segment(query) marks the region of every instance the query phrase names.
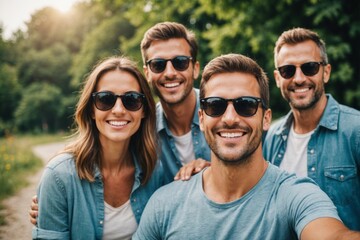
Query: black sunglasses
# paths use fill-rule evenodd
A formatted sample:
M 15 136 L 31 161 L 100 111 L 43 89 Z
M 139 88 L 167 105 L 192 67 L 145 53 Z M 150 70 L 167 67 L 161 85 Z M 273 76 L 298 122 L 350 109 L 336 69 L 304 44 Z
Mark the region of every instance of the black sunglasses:
M 320 65 L 326 65 L 322 62 L 308 62 L 301 65 L 300 68 L 304 75 L 308 76 L 312 76 L 316 75 L 319 71 Z M 294 65 L 285 65 L 283 66 L 277 68 L 277 69 L 282 77 L 286 79 L 289 79 L 294 76 L 294 75 L 296 71 L 296 66 Z
M 187 70 L 189 66 L 190 60 L 192 60 L 192 57 L 186 56 L 176 56 L 175 58 L 169 59 L 155 58 L 147 61 L 146 64 L 147 65 L 149 66 L 152 72 L 156 73 L 160 73 L 164 71 L 166 67 L 168 61 L 172 61 L 171 62 L 174 68 L 178 71 L 183 71 Z
M 101 92 L 96 92 L 92 93 L 92 97 L 96 108 L 102 111 L 106 111 L 111 109 L 115 105 L 117 98 L 120 98 L 124 107 L 128 110 L 131 111 L 136 111 L 140 109 L 143 105 L 145 100 L 145 95 L 137 92 L 128 92 L 122 95 L 117 95 L 111 92 L 107 91 L 103 91 Z
M 265 110 L 267 108 L 261 98 L 253 97 L 245 96 L 247 97 L 241 97 L 234 99 L 226 99 L 219 97 L 212 97 L 204 98 L 200 99 L 200 106 L 205 112 L 209 116 L 214 117 L 218 117 L 225 113 L 229 101 L 231 101 L 237 113 L 241 116 L 246 117 L 250 117 L 256 114 L 260 102 Z

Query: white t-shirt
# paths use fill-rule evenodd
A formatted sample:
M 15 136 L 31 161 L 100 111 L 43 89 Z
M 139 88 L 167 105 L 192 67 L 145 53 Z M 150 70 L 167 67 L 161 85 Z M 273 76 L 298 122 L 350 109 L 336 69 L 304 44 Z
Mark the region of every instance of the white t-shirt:
M 103 235 L 103 240 L 108 240 L 117 239 L 126 240 L 131 239 L 132 235 L 133 235 L 137 228 L 137 223 L 130 204 L 130 199 L 127 202 L 119 207 L 115 208 L 105 202 L 105 215 Z
M 305 134 L 299 134 L 295 133 L 293 124 L 292 124 L 287 141 L 287 145 L 283 160 L 280 165 L 280 168 L 285 170 L 291 173 L 295 173 L 299 177 L 307 177 L 307 149 L 308 143 L 312 134 L 314 130 Z
M 183 165 L 190 162 L 190 161 L 195 160 L 195 156 L 194 151 L 192 139 L 192 132 L 190 131 L 184 135 L 180 136 L 174 136 L 175 146 L 179 153 L 179 158 L 181 162 Z

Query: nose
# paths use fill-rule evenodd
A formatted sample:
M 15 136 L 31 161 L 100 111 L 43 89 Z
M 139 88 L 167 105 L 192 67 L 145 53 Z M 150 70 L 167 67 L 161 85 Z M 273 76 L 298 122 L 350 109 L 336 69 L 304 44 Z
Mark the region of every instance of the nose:
M 226 123 L 227 125 L 231 125 L 236 122 L 238 121 L 239 116 L 236 111 L 234 107 L 232 102 L 230 101 L 229 101 L 226 109 L 222 117 L 222 121 Z
M 123 113 L 127 110 L 126 109 L 124 106 L 120 97 L 118 97 L 115 103 L 115 104 L 112 109 L 112 113 Z
M 165 77 L 169 79 L 173 79 L 176 76 L 177 72 L 175 68 L 173 66 L 171 61 L 167 61 L 166 66 L 164 72 Z
M 297 66 L 296 69 L 293 79 L 293 80 L 296 84 L 300 85 L 304 82 L 306 81 L 306 75 L 304 74 L 299 66 Z

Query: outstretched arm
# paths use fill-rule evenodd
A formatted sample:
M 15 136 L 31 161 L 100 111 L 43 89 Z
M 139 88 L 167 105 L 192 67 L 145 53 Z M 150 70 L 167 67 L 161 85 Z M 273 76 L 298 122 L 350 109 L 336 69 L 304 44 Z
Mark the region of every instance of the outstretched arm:
M 360 240 L 360 232 L 355 232 L 350 230 L 340 221 L 334 218 L 318 218 L 306 225 L 301 234 L 301 240 L 323 240 L 327 239 L 332 240 Z

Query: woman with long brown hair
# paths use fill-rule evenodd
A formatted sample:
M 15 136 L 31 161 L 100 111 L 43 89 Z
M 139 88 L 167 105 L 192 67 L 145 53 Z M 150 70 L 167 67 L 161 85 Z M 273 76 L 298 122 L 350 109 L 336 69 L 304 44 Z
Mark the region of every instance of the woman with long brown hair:
M 130 239 L 137 227 L 145 204 L 153 192 L 162 185 L 162 169 L 157 160 L 155 105 L 150 89 L 143 75 L 132 61 L 124 57 L 112 57 L 98 64 L 88 77 L 82 90 L 75 114 L 75 122 L 77 126 L 76 137 L 73 143 L 66 147 L 64 151 L 49 162 L 44 172 L 38 189 L 39 209 L 37 224 L 33 231 L 33 238 L 80 239 Z

